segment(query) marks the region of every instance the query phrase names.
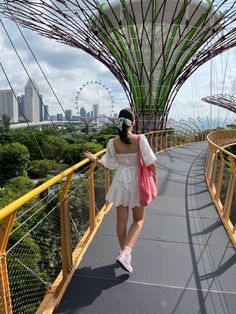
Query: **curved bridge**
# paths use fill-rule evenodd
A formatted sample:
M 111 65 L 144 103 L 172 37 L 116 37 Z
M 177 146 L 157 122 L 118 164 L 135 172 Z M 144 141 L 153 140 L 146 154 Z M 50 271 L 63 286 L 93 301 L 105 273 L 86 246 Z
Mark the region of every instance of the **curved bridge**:
M 147 209 L 144 228 L 133 252 L 133 261 L 134 273 L 129 276 L 115 262 L 119 249 L 115 233 L 115 210 L 111 208 L 112 204 L 105 204 L 105 197 L 110 185 L 109 171 L 91 164 L 88 169 L 88 159 L 81 161 L 0 210 L 0 314 L 23 313 L 119 313 L 130 314 L 177 313 L 181 314 L 204 313 L 234 314 L 236 307 L 236 282 L 235 278 L 236 262 L 235 246 L 236 242 L 236 156 L 225 149 L 236 142 L 236 132 L 225 130 L 209 133 L 208 143 L 203 141 L 206 134 L 184 134 L 170 130 L 165 130 L 146 134 L 149 141 L 158 158 L 159 196 Z M 80 175 L 75 177 L 76 171 L 83 169 Z M 102 150 L 95 155 L 100 156 L 106 151 Z
M 133 261 L 134 273 L 130 276 L 121 269 L 115 261 L 119 249 L 115 234 L 115 212 L 113 208 L 106 217 L 84 257 L 82 262 L 76 271 L 58 308 L 55 313 L 139 313 L 151 314 L 156 313 L 179 313 L 183 314 L 198 313 L 235 313 L 236 305 L 236 256 L 235 251 L 222 224 L 208 191 L 205 179 L 204 170 L 207 151 L 207 143 L 197 143 L 161 152 L 158 157 L 159 197 L 147 208 L 144 228 L 133 252 Z

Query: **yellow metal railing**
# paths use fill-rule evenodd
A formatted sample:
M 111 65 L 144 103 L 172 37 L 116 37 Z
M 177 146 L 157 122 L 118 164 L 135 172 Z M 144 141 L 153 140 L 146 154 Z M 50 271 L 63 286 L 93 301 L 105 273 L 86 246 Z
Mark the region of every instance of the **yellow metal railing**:
M 85 166 L 90 161 L 86 159 L 58 175 L 12 203 L 0 210 L 0 313 L 9 314 L 14 312 L 29 313 L 35 313 L 39 304 L 41 303 L 37 313 L 43 313 L 52 312 L 60 298 L 61 293 L 64 291 L 86 248 L 91 241 L 104 216 L 111 207 L 111 205 L 105 203 L 105 197 L 103 201 L 104 205 L 99 212 L 96 203 L 95 194 L 96 190 L 95 185 L 95 180 L 97 172 L 93 172 L 96 165 L 92 164 L 87 174 L 82 174 L 83 180 L 87 185 L 83 187 L 85 195 L 89 200 L 88 208 L 81 209 L 81 213 L 74 211 L 74 217 L 71 217 L 69 198 L 73 196 L 71 201 L 76 202 L 76 194 L 80 192 L 70 188 L 74 183 L 73 179 L 77 170 Z M 49 228 L 53 228 L 53 236 L 61 239 L 56 239 L 54 243 L 58 243 L 60 247 L 60 252 L 56 249 L 57 254 L 54 259 L 61 259 L 60 265 L 61 269 L 57 271 L 52 268 L 51 274 L 45 274 L 43 269 L 39 269 L 38 265 L 34 265 L 34 257 L 30 249 L 30 245 L 37 249 L 35 254 L 39 253 L 44 254 L 41 249 L 46 247 L 45 243 L 47 239 L 43 239 L 47 230 L 42 230 L 45 225 Z M 49 197 L 55 204 L 48 210 L 49 201 L 45 204 L 39 204 L 45 192 L 50 196 L 47 191 L 54 187 L 56 195 Z M 83 219 L 84 232 L 78 231 L 80 233 L 76 240 L 78 242 L 73 244 L 71 230 L 71 225 L 78 229 L 82 223 L 79 217 L 80 215 Z M 25 221 L 17 221 L 17 217 L 21 213 L 20 209 L 28 203 L 31 207 L 32 215 L 30 215 L 26 209 L 26 217 Z M 102 168 L 104 180 L 103 184 L 105 196 L 109 187 L 109 171 Z M 15 238 L 20 231 L 22 237 L 17 243 L 9 243 L 10 235 L 14 233 Z M 21 279 L 25 289 L 29 288 L 33 304 L 23 294 L 23 288 L 20 283 Z M 104 149 L 95 155 L 99 156 L 106 151 Z M 42 293 L 39 293 L 39 286 L 42 285 Z M 54 250 L 48 246 L 47 252 Z M 27 241 L 29 242 L 29 246 L 26 251 Z M 36 213 L 39 220 L 35 221 Z M 22 299 L 25 299 L 25 304 L 22 303 Z M 22 289 L 17 289 L 16 284 Z M 36 261 L 40 265 L 40 259 Z M 46 291 L 46 297 L 42 296 Z M 37 296 L 39 300 L 34 301 Z M 36 291 L 34 295 L 33 288 Z M 81 185 L 78 190 L 82 189 Z
M 60 301 L 73 274 L 80 262 L 95 233 L 112 204 L 106 204 L 105 197 L 110 185 L 109 171 L 100 167 L 95 169 L 95 164 L 91 165 L 88 171 L 84 168 L 90 161 L 86 159 L 51 179 L 7 206 L 0 210 L 0 313 L 52 313 L 55 308 Z M 195 135 L 184 130 L 165 130 L 145 134 L 152 148 L 157 153 L 163 150 L 192 142 L 197 142 L 205 139 L 205 132 Z M 102 150 L 95 155 L 100 156 L 106 151 Z M 83 170 L 78 175 L 77 170 Z
M 226 149 L 232 145 L 236 145 L 236 130 L 220 130 L 210 133 L 207 137 L 209 148 L 205 171 L 206 179 L 210 193 L 212 197 L 221 219 L 235 247 L 236 247 L 236 194 L 236 156 Z

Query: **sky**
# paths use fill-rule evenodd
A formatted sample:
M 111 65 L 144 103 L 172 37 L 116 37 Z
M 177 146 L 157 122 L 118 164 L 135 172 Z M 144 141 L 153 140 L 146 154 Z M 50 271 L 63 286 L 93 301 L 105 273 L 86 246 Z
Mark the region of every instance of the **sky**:
M 23 29 L 22 30 L 30 46 L 60 102 L 64 109 L 73 109 L 73 115 L 77 113 L 75 101 L 76 96 L 81 87 L 88 82 L 95 81 L 101 81 L 105 86 L 104 88 L 97 84 L 88 84 L 82 91 L 78 99 L 79 108 L 84 105 L 89 110 L 93 103 L 99 103 L 101 113 L 106 113 L 111 111 L 112 103 L 110 95 L 112 95 L 116 112 L 125 107 L 128 107 L 128 102 L 122 88 L 117 80 L 104 65 L 81 50 L 51 40 L 38 35 L 29 30 Z M 196 119 L 200 116 L 203 119 L 210 115 L 210 105 L 201 101 L 202 97 L 216 94 L 221 92 L 232 93 L 236 93 L 236 51 L 232 49 L 231 50 L 216 58 L 199 68 L 185 83 L 179 92 L 172 106 L 169 117 L 178 120 L 192 118 Z M 43 101 L 45 105 L 49 105 L 49 110 L 50 114 L 62 113 L 60 106 L 22 37 L 15 24 L 1 17 L 8 32 L 21 58 L 27 69 L 29 76 L 37 82 L 40 92 L 43 96 Z M 28 77 L 19 60 L 2 26 L 0 24 L 0 60 L 14 89 L 18 95 L 24 94 L 24 88 L 27 82 Z M 226 110 L 212 106 L 212 119 L 219 120 L 230 122 L 235 120 L 235 115 Z M 0 89 L 10 88 L 3 73 L 0 68 Z

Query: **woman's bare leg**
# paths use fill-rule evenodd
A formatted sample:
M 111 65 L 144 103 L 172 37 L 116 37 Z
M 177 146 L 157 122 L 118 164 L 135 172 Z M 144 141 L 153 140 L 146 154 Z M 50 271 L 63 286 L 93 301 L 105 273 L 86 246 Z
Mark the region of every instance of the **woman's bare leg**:
M 144 223 L 145 207 L 135 207 L 131 210 L 133 210 L 133 222 L 131 225 L 127 236 L 125 245 L 129 247 L 131 249 L 133 248 L 142 229 L 143 223 Z
M 128 218 L 129 214 L 128 207 L 126 207 L 120 206 L 116 208 L 117 214 L 117 218 L 116 227 L 118 240 L 121 248 L 122 251 L 125 247 L 127 235 L 127 226 Z

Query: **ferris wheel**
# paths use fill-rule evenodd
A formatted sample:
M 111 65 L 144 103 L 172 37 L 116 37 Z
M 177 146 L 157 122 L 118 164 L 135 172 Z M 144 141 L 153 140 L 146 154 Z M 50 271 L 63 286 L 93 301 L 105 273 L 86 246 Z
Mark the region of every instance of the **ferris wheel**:
M 78 115 L 85 115 L 94 114 L 95 116 L 99 115 L 103 115 L 109 117 L 114 117 L 114 111 L 115 107 L 114 103 L 114 99 L 110 88 L 108 88 L 102 81 L 97 80 L 95 81 L 88 81 L 81 86 L 77 92 L 75 99 L 75 102 Z

